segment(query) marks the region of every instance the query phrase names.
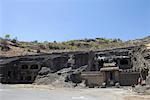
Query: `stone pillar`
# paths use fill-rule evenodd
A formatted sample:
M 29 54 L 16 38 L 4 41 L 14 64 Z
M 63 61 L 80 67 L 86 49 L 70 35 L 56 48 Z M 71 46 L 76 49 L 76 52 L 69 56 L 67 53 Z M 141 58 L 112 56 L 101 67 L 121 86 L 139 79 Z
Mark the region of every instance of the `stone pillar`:
M 119 71 L 115 71 L 115 81 L 119 82 Z
M 93 51 L 91 51 L 89 52 L 88 61 L 88 66 L 87 71 L 90 71 L 93 66 L 94 61 L 94 57 L 95 55 Z

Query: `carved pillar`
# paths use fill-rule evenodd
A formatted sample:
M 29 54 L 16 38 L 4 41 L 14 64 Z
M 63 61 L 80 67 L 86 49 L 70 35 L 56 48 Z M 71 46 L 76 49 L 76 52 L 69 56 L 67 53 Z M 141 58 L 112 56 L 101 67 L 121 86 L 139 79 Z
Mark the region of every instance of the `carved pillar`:
M 94 61 L 94 57 L 95 55 L 93 51 L 91 51 L 89 52 L 88 61 L 88 66 L 87 71 L 90 71 L 93 66 Z

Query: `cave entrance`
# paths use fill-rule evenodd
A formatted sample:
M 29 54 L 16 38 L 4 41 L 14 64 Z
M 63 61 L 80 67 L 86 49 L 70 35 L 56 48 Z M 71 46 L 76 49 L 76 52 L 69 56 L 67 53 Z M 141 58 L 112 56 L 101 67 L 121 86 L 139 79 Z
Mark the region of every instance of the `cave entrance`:
M 106 84 L 109 85 L 114 85 L 115 79 L 115 72 L 113 71 L 109 71 L 105 72 L 106 76 L 105 75 L 106 79 Z
M 117 67 L 107 67 L 105 68 L 101 68 L 100 70 L 103 74 L 105 79 L 106 85 L 111 86 L 115 85 L 116 82 L 118 82 L 119 76 L 119 68 Z

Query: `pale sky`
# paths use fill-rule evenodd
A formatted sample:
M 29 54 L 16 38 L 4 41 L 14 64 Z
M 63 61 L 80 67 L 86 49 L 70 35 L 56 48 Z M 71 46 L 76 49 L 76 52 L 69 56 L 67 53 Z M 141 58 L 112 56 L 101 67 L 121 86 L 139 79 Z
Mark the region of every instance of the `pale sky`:
M 0 0 L 0 37 L 2 37 L 6 34 L 11 34 L 12 37 L 18 37 L 19 40 L 30 41 L 36 40 L 41 41 L 65 41 L 73 39 L 96 38 L 96 37 L 113 38 L 119 38 L 125 40 L 140 38 L 150 35 L 150 0 Z

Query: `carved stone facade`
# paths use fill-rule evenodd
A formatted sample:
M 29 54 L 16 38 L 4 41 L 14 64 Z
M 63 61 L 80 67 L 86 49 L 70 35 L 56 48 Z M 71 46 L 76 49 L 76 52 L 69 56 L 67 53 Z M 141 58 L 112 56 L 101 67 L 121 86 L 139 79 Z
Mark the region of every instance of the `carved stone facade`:
M 97 51 L 81 52 L 83 51 L 78 52 L 60 53 L 45 54 L 25 56 L 12 57 L 8 58 L 4 57 L 1 57 L 0 62 L 0 82 L 3 83 L 33 83 L 40 70 L 43 68 L 49 69 L 49 73 L 54 73 L 64 68 L 69 68 L 70 66 L 73 70 L 79 68 L 83 66 L 87 66 L 87 67 L 84 71 L 80 73 L 80 77 L 84 80 L 86 80 L 86 84 L 89 85 L 93 86 L 95 85 L 100 86 L 104 83 L 107 85 L 111 86 L 117 84 L 115 83 L 120 83 L 120 85 L 130 85 L 137 84 L 138 80 L 141 76 L 145 81 L 147 74 L 148 76 L 148 69 L 133 69 L 133 64 L 131 59 L 132 57 L 131 56 L 132 52 L 135 47 L 130 47 L 128 48 L 122 48 L 111 50 Z

